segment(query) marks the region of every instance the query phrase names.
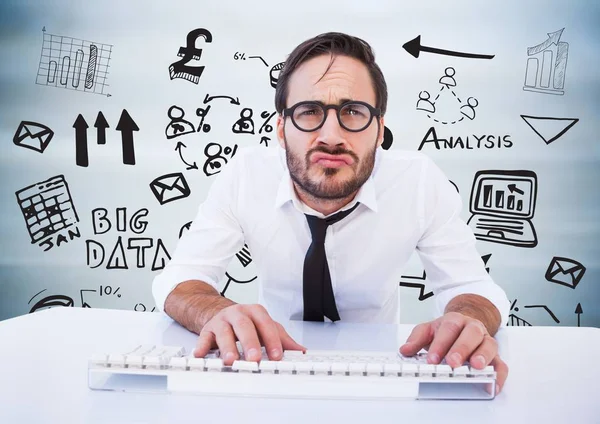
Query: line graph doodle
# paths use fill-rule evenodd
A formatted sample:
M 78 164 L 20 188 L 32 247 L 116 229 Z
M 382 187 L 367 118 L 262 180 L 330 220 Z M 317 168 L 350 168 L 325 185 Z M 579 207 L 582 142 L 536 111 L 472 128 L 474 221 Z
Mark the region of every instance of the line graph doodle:
M 47 34 L 44 26 L 42 47 L 36 80 L 36 84 L 63 88 L 83 92 L 93 93 L 108 96 L 112 96 L 105 90 L 109 86 L 106 81 L 109 72 L 110 61 L 112 50 L 112 45 L 52 34 Z

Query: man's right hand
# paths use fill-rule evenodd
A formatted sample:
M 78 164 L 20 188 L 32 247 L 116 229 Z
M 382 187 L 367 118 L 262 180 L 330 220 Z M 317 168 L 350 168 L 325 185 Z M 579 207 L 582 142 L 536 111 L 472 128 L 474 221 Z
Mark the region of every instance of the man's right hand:
M 235 342 L 239 340 L 243 349 L 245 360 L 250 361 L 259 361 L 262 355 L 261 346 L 265 346 L 266 352 L 270 360 L 281 360 L 284 350 L 297 350 L 306 351 L 306 348 L 295 342 L 285 330 L 282 325 L 272 319 L 265 308 L 261 305 L 255 304 L 251 305 L 235 304 L 223 309 L 216 314 L 205 324 L 200 333 L 194 353 L 194 357 L 204 357 L 210 349 L 219 348 L 220 356 L 225 365 L 230 365 L 239 358 L 238 349 Z

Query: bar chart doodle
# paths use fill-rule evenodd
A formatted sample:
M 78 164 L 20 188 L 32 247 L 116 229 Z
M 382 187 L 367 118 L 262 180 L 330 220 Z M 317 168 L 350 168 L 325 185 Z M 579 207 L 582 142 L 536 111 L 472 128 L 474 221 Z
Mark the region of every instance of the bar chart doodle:
M 109 73 L 110 59 L 112 51 L 112 45 L 57 35 L 47 34 L 44 27 L 43 34 L 43 41 L 39 65 L 35 84 L 50 86 L 103 95 L 109 97 L 112 95 L 106 92 L 108 85 L 106 81 Z
M 533 47 L 527 49 L 527 60 L 525 80 L 523 90 L 540 93 L 559 95 L 564 95 L 565 80 L 568 57 L 569 44 L 565 42 L 560 41 L 564 28 L 547 34 L 548 38 L 541 43 Z
M 534 215 L 537 192 L 537 176 L 533 171 L 525 170 L 510 171 L 506 170 L 477 171 L 475 176 L 470 201 L 470 210 L 472 214 L 467 223 L 473 230 L 475 237 L 479 240 L 511 245 L 521 247 L 534 248 L 537 244 L 537 237 L 535 229 L 531 221 Z

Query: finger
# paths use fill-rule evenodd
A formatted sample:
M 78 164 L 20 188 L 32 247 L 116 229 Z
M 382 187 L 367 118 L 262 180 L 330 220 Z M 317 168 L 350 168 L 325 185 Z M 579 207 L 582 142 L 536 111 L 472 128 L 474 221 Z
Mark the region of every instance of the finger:
M 486 334 L 483 341 L 475 351 L 471 354 L 469 359 L 469 363 L 477 369 L 482 369 L 486 366 L 497 356 L 498 350 L 498 346 L 496 340 L 488 334 Z
M 235 360 L 239 359 L 239 353 L 236 344 L 235 333 L 231 325 L 228 321 L 222 320 L 214 325 L 214 330 L 217 344 L 220 351 L 220 356 L 224 363 L 224 365 L 232 365 Z
M 254 305 L 251 310 L 251 318 L 255 326 L 257 332 L 260 339 L 259 343 L 262 343 L 265 347 L 266 352 L 270 360 L 277 360 L 281 359 L 283 352 L 282 343 L 280 339 L 280 335 L 276 324 L 269 315 L 266 309 L 260 305 Z
M 207 355 L 210 350 L 216 347 L 215 344 L 215 336 L 213 332 L 209 330 L 203 330 L 199 335 L 197 342 L 196 347 L 193 352 L 193 356 L 197 358 L 203 357 Z
M 471 319 L 467 321 L 459 335 L 455 337 L 456 329 L 455 322 L 451 321 L 450 325 L 444 334 L 440 351 L 435 350 L 441 357 L 445 355 L 447 364 L 454 368 L 461 366 L 482 343 L 485 337 L 488 333 L 484 326 L 480 321 Z M 451 346 L 446 346 L 449 340 Z M 448 334 L 447 339 L 445 334 Z
M 301 351 L 304 353 L 306 352 L 307 348 L 297 343 L 286 331 L 281 324 L 277 323 L 276 324 L 279 330 L 280 337 L 282 344 L 283 350 L 294 350 Z
M 410 356 L 414 355 L 418 352 L 423 348 L 431 343 L 432 337 L 432 327 L 431 323 L 424 323 L 418 325 L 414 327 L 405 344 L 400 347 L 400 353 L 405 356 Z
M 431 363 L 438 364 L 461 335 L 465 325 L 465 318 L 457 315 L 448 315 L 443 317 L 438 328 L 436 330 L 428 352 L 428 362 Z M 473 348 L 473 349 L 477 347 L 481 340 Z M 464 343 L 464 337 L 462 340 Z
M 229 320 L 232 326 L 234 332 L 241 344 L 244 354 L 245 361 L 259 361 L 262 355 L 261 350 L 261 346 L 255 325 L 250 316 L 245 313 L 240 311 L 236 311 L 230 315 Z
M 491 362 L 490 364 L 493 366 L 496 373 L 496 395 L 498 395 L 503 388 L 508 375 L 509 369 L 507 364 L 497 355 Z

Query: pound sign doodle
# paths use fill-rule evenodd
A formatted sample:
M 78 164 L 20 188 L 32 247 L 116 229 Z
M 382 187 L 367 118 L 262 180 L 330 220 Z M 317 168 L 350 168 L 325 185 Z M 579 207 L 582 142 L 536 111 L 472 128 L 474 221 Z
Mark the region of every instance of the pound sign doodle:
M 205 67 L 203 66 L 193 67 L 186 64 L 192 60 L 200 60 L 202 53 L 202 49 L 196 47 L 196 42 L 198 38 L 203 37 L 206 43 L 212 43 L 212 35 L 207 29 L 201 28 L 190 31 L 186 38 L 186 46 L 179 49 L 178 56 L 183 58 L 182 59 L 170 65 L 169 70 L 171 80 L 178 78 L 182 78 L 191 82 L 197 85 Z

